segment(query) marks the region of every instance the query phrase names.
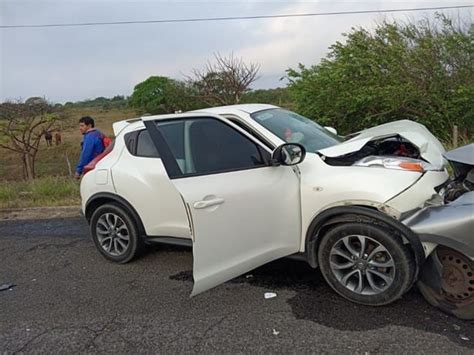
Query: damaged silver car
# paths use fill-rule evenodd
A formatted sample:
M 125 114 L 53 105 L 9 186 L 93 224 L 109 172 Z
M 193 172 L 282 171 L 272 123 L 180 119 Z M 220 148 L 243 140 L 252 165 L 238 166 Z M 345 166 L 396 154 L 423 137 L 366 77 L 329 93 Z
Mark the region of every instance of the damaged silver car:
M 445 158 L 450 162 L 454 172 L 454 177 L 446 186 L 443 192 L 444 200 L 442 205 L 434 205 L 426 207 L 403 221 L 411 229 L 418 234 L 429 254 L 419 276 L 418 287 L 428 302 L 446 312 L 462 319 L 474 319 L 474 143 L 445 153 Z

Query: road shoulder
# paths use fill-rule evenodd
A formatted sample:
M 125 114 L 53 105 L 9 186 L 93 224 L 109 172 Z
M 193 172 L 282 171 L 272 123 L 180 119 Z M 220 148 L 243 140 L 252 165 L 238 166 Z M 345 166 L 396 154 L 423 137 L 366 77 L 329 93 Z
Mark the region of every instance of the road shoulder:
M 0 209 L 0 221 L 11 220 L 19 220 L 42 219 L 47 219 L 64 218 L 77 217 L 81 216 L 81 208 L 78 204 L 73 206 L 62 206 L 42 207 L 20 208 Z

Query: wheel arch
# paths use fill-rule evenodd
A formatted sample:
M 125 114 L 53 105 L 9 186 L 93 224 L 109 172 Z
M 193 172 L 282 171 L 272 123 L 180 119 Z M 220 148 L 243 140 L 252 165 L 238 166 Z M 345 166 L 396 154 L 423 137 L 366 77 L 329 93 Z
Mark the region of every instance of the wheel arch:
M 111 193 L 105 192 L 101 192 L 93 195 L 87 200 L 85 207 L 85 212 L 84 214 L 88 222 L 90 222 L 93 212 L 100 206 L 106 203 L 112 202 L 118 204 L 128 212 L 136 223 L 140 235 L 147 235 L 142 221 L 139 215 L 134 207 L 126 200 L 122 197 L 118 195 Z
M 325 230 L 337 224 L 349 222 L 377 224 L 394 231 L 398 232 L 409 244 L 415 256 L 415 276 L 414 280 L 416 280 L 419 270 L 425 259 L 424 249 L 418 236 L 406 226 L 400 222 L 374 208 L 366 206 L 337 206 L 328 209 L 322 212 L 314 218 L 307 229 L 305 241 L 305 251 L 307 260 L 311 267 L 315 268 L 318 266 L 317 257 L 318 247 Z

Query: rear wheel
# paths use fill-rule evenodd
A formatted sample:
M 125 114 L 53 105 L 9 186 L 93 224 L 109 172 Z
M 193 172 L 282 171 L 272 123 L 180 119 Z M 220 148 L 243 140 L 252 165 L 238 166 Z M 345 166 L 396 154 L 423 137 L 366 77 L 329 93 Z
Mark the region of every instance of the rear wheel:
M 418 286 L 420 291 L 429 303 L 447 313 L 462 319 L 466 319 L 470 320 L 474 319 L 474 263 L 464 255 L 454 250 L 444 247 L 439 247 L 429 257 L 422 269 Z
M 403 244 L 400 238 L 389 231 L 377 225 L 358 223 L 349 223 L 339 225 L 329 230 L 322 239 L 318 250 L 318 261 L 322 274 L 331 287 L 342 296 L 354 302 L 366 305 L 377 306 L 388 304 L 400 298 L 412 284 L 415 269 L 413 257 L 410 248 Z
M 105 258 L 118 263 L 126 263 L 132 260 L 140 252 L 143 242 L 138 232 L 136 224 L 130 215 L 120 205 L 111 203 L 100 206 L 96 209 L 92 215 L 90 223 L 90 231 L 94 242 L 98 250 Z

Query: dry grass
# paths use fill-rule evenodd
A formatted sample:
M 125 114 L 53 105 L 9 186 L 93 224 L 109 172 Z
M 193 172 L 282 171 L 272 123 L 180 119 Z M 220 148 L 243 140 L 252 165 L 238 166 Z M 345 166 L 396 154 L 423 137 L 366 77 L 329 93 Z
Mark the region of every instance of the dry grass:
M 71 108 L 66 111 L 66 119 L 60 122 L 63 145 L 47 147 L 45 139 L 42 140 L 36 162 L 36 174 L 38 178 L 49 176 L 69 176 L 69 171 L 67 161 L 68 158 L 69 160 L 73 174 L 80 154 L 80 144 L 82 137 L 78 129 L 78 121 L 80 117 L 88 115 L 94 118 L 97 128 L 109 136 L 113 135 L 112 123 L 123 119 L 132 118 L 137 116 L 134 110 L 129 109 L 119 110 L 115 109 L 109 110 L 102 110 L 94 108 Z M 21 162 L 18 155 L 13 152 L 5 150 L 0 150 L 0 182 L 5 181 L 18 180 L 23 178 Z
M 78 121 L 81 116 L 89 115 L 95 119 L 96 127 L 109 136 L 113 136 L 112 123 L 124 119 L 137 117 L 134 110 L 127 109 L 123 110 L 104 110 L 88 108 L 71 108 L 66 111 L 66 119 L 60 122 L 63 145 L 48 147 L 43 138 L 36 162 L 36 171 L 37 179 L 31 182 L 23 182 L 22 166 L 18 156 L 13 152 L 0 149 L 0 208 L 9 208 L 43 206 L 58 206 L 75 205 L 80 204 L 79 183 L 69 176 L 68 158 L 73 174 L 80 154 L 80 144 L 82 137 L 78 129 Z

